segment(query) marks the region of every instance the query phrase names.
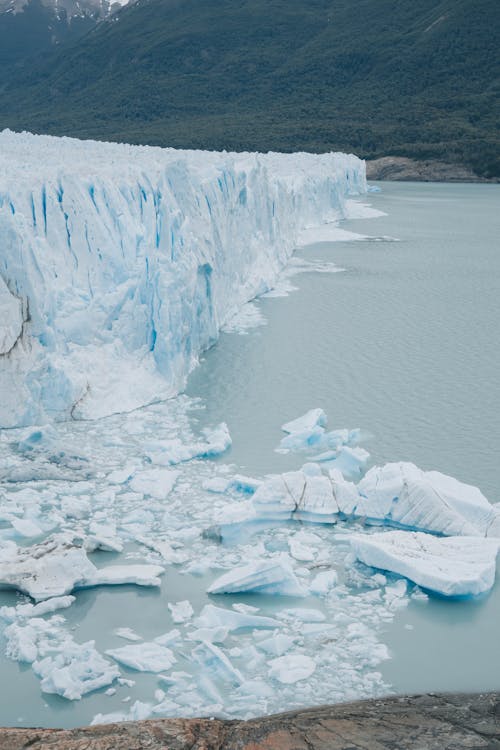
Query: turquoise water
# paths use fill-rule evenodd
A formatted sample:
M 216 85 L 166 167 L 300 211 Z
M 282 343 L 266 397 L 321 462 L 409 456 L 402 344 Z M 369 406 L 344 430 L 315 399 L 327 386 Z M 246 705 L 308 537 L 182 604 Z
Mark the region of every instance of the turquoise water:
M 373 219 L 347 222 L 344 228 L 377 238 L 393 237 L 399 240 L 323 243 L 300 250 L 306 260 L 335 262 L 343 273 L 301 273 L 291 280 L 298 290 L 283 298 L 262 298 L 257 304 L 268 324 L 247 331 L 245 335 L 224 334 L 189 378 L 187 393 L 199 407 L 185 410 L 180 400 L 94 423 L 58 426 L 66 452 L 93 459 L 57 480 L 45 478 L 56 470 L 52 464 L 24 461 L 20 468 L 35 480 L 28 486 L 51 494 L 65 481 L 71 494 L 73 481 L 89 478 L 91 495 L 103 490 L 111 468 L 145 460 L 140 452 L 148 441 L 186 434 L 188 421 L 194 429 L 227 421 L 233 441 L 232 449 L 216 460 L 182 464 L 182 484 L 156 510 L 156 528 L 176 534 L 194 529 L 194 540 L 185 546 L 190 556 L 220 564 L 226 555 L 245 555 L 245 551 L 213 545 L 195 535 L 210 524 L 212 508 L 221 498 L 203 491 L 202 481 L 232 463 L 231 471 L 257 476 L 301 466 L 303 455 L 277 453 L 281 424 L 314 407 L 322 407 L 329 416 L 329 428 L 360 427 L 367 434 L 363 444 L 375 463 L 409 459 L 424 469 L 436 469 L 478 486 L 491 501 L 499 502 L 500 402 L 498 328 L 500 321 L 500 185 L 382 184 L 382 193 L 369 195 L 371 203 L 388 215 Z M 341 675 L 331 691 L 326 678 L 349 668 L 349 652 L 343 653 L 343 644 L 304 645 L 313 656 L 331 649 L 331 668 L 318 657 L 318 670 L 306 687 L 282 688 L 268 702 L 269 711 L 378 693 L 430 690 L 481 690 L 500 687 L 500 651 L 497 634 L 500 617 L 500 586 L 498 581 L 490 596 L 477 601 L 413 600 L 385 622 L 383 606 L 370 624 L 375 640 L 388 646 L 392 659 L 375 664 L 384 679 L 371 690 L 367 675 L 371 668 L 364 656 L 356 663 L 350 687 Z M 79 591 L 72 607 L 62 611 L 68 633 L 80 643 L 93 638 L 100 652 L 126 644 L 113 633 L 117 627 L 131 627 L 147 641 L 174 627 L 167 603 L 189 598 L 197 615 L 207 602 L 229 607 L 235 601 L 261 606 L 260 614 L 273 614 L 290 605 L 318 608 L 333 620 L 338 605 L 359 618 L 358 591 L 355 586 L 344 601 L 330 603 L 311 596 L 299 602 L 280 597 L 226 597 L 223 602 L 208 598 L 205 588 L 221 573 L 217 566 L 197 576 L 169 564 L 160 590 L 126 586 Z M 4 689 L 0 703 L 0 724 L 71 726 L 88 723 L 97 712 L 124 711 L 136 700 L 154 703 L 153 693 L 160 686 L 156 677 L 123 669 L 123 675 L 135 681 L 134 686 L 119 686 L 113 697 L 97 691 L 76 702 L 44 694 L 30 667 L 6 659 L 0 652 L 0 672 Z M 122 555 L 101 552 L 92 556 L 97 565 L 127 562 L 160 562 L 152 553 L 129 543 Z M 341 530 L 306 528 L 321 537 L 322 551 L 332 549 L 332 565 L 344 576 Z M 287 549 L 287 538 L 298 530 L 276 528 L 253 538 L 251 544 L 265 542 L 267 550 Z M 184 638 L 177 652 L 178 668 L 197 675 L 190 653 L 193 644 Z M 234 691 L 226 688 L 223 698 L 236 716 L 260 709 L 251 697 L 242 709 L 233 703 Z M 126 492 L 117 493 L 116 518 L 136 508 Z M 225 646 L 251 646 L 253 635 L 231 636 Z M 15 605 L 20 600 L 16 592 L 1 592 L 0 605 Z M 177 716 L 197 711 L 188 693 L 186 705 L 178 705 Z
M 276 426 L 314 406 L 326 410 L 331 427 L 361 427 L 372 436 L 364 444 L 376 464 L 406 459 L 427 470 L 436 469 L 478 486 L 492 502 L 500 501 L 500 337 L 500 186 L 399 183 L 381 183 L 382 193 L 369 195 L 373 206 L 388 213 L 382 218 L 347 222 L 346 228 L 366 235 L 398 237 L 399 242 L 345 242 L 313 245 L 300 253 L 306 258 L 334 261 L 346 271 L 336 274 L 304 274 L 293 280 L 300 289 L 285 299 L 265 299 L 259 302 L 269 324 L 245 336 L 225 335 L 190 379 L 188 392 L 204 397 L 208 422 L 226 418 L 233 438 L 231 459 L 248 473 L 278 471 L 297 466 L 297 459 L 272 452 L 280 436 Z M 414 602 L 388 627 L 384 639 L 394 657 L 380 668 L 396 692 L 430 690 L 478 690 L 500 688 L 500 648 L 497 641 L 500 618 L 500 586 L 498 582 L 490 596 L 478 602 L 450 602 L 433 599 L 424 606 Z

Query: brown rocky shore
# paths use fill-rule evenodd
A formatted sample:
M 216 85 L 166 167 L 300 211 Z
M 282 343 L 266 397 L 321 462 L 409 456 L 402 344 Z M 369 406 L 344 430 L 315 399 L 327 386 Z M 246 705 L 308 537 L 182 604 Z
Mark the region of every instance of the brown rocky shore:
M 476 750 L 500 750 L 500 692 L 468 695 L 450 694 L 428 694 L 405 697 L 396 697 L 307 709 L 244 721 L 228 721 L 213 719 L 162 719 L 96 726 L 69 730 L 8 728 L 0 729 L 0 750 L 169 750 Z
M 453 164 L 435 160 L 416 160 L 404 157 L 388 156 L 366 161 L 367 179 L 374 180 L 415 181 L 444 182 L 499 182 L 495 179 L 488 179 L 480 177 L 467 167 L 459 164 Z

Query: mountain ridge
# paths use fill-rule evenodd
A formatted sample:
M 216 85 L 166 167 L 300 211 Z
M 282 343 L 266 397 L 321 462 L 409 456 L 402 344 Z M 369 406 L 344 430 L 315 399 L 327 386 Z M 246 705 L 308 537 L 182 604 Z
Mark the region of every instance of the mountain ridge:
M 400 0 L 298 0 L 292 4 L 277 0 L 140 0 L 48 56 L 44 64 L 18 74 L 2 86 L 0 108 L 0 126 L 81 137 L 189 148 L 268 151 L 352 151 L 367 159 L 390 155 L 463 164 L 488 178 L 500 174 L 499 142 L 500 42 L 500 5 L 493 0 L 421 0 L 413 4 Z

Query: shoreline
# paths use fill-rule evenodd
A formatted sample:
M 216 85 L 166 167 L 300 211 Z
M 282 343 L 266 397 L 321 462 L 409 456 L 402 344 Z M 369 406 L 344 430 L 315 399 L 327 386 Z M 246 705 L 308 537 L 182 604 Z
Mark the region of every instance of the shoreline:
M 153 719 L 64 730 L 58 729 L 0 728 L 0 750 L 20 750 L 29 747 L 33 750 L 143 750 L 269 750 L 410 750 L 417 747 L 421 750 L 480 750 L 500 750 L 500 692 L 469 694 L 425 694 L 377 699 L 310 708 L 248 720 L 188 719 Z
M 434 160 L 417 160 L 405 157 L 387 156 L 372 160 L 366 160 L 366 175 L 368 180 L 375 181 L 410 181 L 433 182 L 464 183 L 496 184 L 500 182 L 499 178 L 487 178 L 478 176 L 469 168 L 463 165 Z

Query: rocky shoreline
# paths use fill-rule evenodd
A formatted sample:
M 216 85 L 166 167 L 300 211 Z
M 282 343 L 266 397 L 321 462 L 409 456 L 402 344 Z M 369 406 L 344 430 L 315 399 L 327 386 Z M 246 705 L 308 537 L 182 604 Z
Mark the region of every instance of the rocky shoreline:
M 101 750 L 231 750 L 476 750 L 500 750 L 500 692 L 476 694 L 430 694 L 380 699 L 307 709 L 244 721 L 228 721 L 213 719 L 162 719 L 88 727 L 70 730 L 11 728 L 0 729 L 0 750 Z
M 388 156 L 366 161 L 366 171 L 368 180 L 408 181 L 453 182 L 495 183 L 499 180 L 480 177 L 469 168 L 459 164 L 454 164 L 433 160 L 419 160 L 403 157 Z

